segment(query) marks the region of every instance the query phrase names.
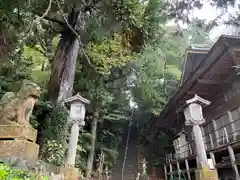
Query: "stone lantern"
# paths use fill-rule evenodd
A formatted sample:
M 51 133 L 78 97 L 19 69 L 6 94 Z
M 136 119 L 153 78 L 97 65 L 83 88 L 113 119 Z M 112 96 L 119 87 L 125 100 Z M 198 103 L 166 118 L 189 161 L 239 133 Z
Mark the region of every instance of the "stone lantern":
M 191 99 L 187 100 L 185 106 L 183 110 L 185 118 L 185 125 L 188 126 L 192 126 L 192 129 L 194 136 L 195 147 L 198 159 L 199 165 L 207 166 L 208 164 L 207 157 L 205 149 L 204 143 L 200 126 L 202 124 L 206 121 L 205 120 L 203 117 L 202 108 L 210 104 L 210 101 L 205 100 L 200 97 L 196 95 Z
M 84 107 L 90 103 L 90 101 L 84 98 L 78 94 L 74 96 L 70 97 L 64 101 L 69 107 L 70 105 L 70 111 L 69 118 L 68 120 L 71 126 L 71 132 L 69 140 L 68 151 L 66 160 L 65 164 L 65 168 L 63 168 L 63 173 L 65 177 L 65 179 L 76 179 L 79 173 L 78 171 L 75 167 L 74 169 L 76 156 L 78 140 L 80 128 L 82 128 L 85 124 L 84 117 L 85 119 L 86 107 Z
M 74 95 L 76 96 L 69 97 L 69 98 L 65 100 L 65 103 L 70 104 L 70 108 L 69 121 L 72 126 L 71 128 L 71 132 L 69 142 L 68 152 L 66 162 L 66 167 L 73 167 L 75 166 L 75 162 L 77 146 L 79 133 L 80 127 L 82 127 L 85 125 L 85 121 L 84 121 L 86 110 L 85 105 L 89 104 L 91 102 L 78 94 Z
M 193 138 L 195 146 L 197 158 L 198 158 L 198 164 L 199 170 L 197 170 L 195 174 L 196 176 L 196 180 L 202 179 L 201 180 L 206 179 L 207 180 L 210 178 L 215 180 L 216 179 L 217 180 L 217 175 L 216 171 L 211 171 L 208 166 L 208 161 L 207 157 L 204 143 L 200 126 L 202 124 L 205 122 L 203 115 L 202 109 L 210 104 L 211 102 L 204 99 L 195 94 L 193 98 L 186 101 L 186 103 L 181 109 L 183 110 L 185 118 L 185 125 L 188 126 L 192 126 Z

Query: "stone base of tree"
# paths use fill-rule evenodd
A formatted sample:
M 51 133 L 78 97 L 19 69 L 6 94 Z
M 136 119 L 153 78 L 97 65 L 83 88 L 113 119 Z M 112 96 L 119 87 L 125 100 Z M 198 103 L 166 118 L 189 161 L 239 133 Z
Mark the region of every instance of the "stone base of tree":
M 64 180 L 73 180 L 77 179 L 76 180 L 80 177 L 80 173 L 78 169 L 76 168 L 61 167 L 60 170 L 60 174 L 64 176 Z
M 17 157 L 24 160 L 31 161 L 37 161 L 38 157 L 39 147 L 35 142 L 36 141 L 37 131 L 30 126 L 7 125 L 6 125 L 0 125 L 0 157 Z
M 195 173 L 195 179 L 198 180 L 218 180 L 218 178 L 217 171 L 215 170 L 209 170 L 209 168 L 205 167 L 204 169 L 204 167 L 200 170 L 196 170 Z

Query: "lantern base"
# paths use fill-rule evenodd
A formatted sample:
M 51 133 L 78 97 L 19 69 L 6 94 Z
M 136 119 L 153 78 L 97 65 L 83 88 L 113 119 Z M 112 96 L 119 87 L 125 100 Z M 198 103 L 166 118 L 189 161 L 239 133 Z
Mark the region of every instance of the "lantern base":
M 207 167 L 204 167 L 200 170 L 196 170 L 195 173 L 195 179 L 198 180 L 218 180 L 218 178 L 217 171 L 215 170 L 211 170 Z
M 73 180 L 77 179 L 76 180 L 80 177 L 80 173 L 78 169 L 76 168 L 65 167 L 61 167 L 60 170 L 60 175 L 61 173 L 64 177 L 64 180 Z

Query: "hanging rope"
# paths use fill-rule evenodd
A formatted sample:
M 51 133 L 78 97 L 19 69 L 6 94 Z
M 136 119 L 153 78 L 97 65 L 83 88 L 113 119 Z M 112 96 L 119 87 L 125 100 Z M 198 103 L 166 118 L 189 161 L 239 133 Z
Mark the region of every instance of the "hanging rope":
M 133 108 L 132 111 L 131 117 L 129 121 L 129 125 L 127 137 L 125 150 L 123 162 L 122 169 L 122 174 L 121 177 L 122 175 L 122 180 L 124 180 L 124 174 L 125 166 L 127 155 L 128 147 L 130 136 L 131 129 L 132 121 L 134 110 Z

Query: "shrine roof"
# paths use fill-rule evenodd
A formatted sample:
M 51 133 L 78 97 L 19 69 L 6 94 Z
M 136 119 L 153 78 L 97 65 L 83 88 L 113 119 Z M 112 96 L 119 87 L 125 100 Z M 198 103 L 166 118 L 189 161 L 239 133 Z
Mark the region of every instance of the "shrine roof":
M 189 99 L 193 98 L 195 94 L 196 94 L 205 99 L 211 101 L 222 88 L 224 84 L 228 83 L 236 74 L 237 74 L 233 67 L 240 63 L 240 38 L 235 36 L 222 35 L 212 47 L 206 54 L 201 61 L 194 70 L 190 74 L 182 84 L 181 86 L 167 104 L 156 120 L 154 124 L 158 127 L 170 127 L 174 126 L 175 121 L 178 117 L 177 110 Z

